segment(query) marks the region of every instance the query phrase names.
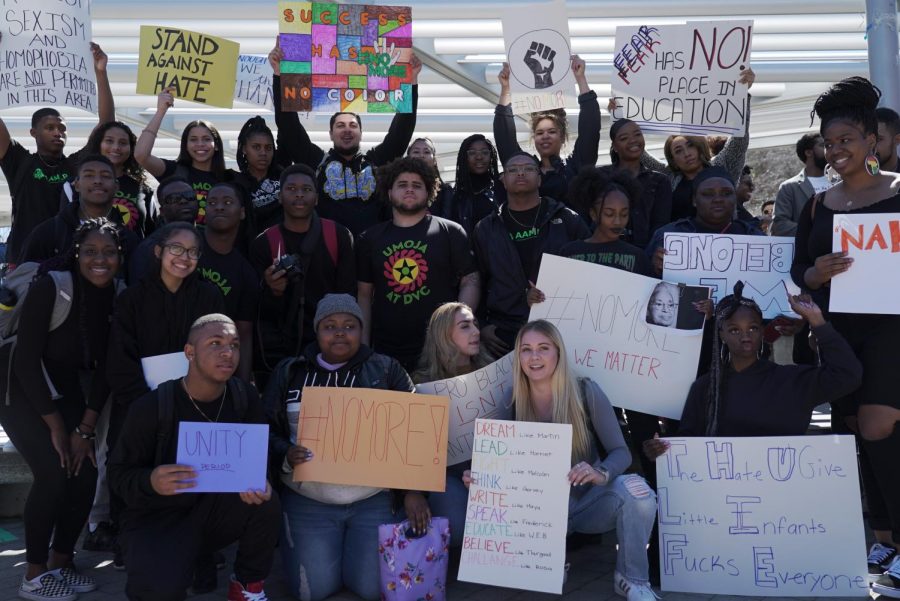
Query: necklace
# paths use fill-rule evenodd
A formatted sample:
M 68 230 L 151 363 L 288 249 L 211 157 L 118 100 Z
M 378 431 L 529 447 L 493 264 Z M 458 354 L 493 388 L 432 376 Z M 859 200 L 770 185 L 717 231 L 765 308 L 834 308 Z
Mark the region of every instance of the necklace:
M 209 418 L 199 407 L 188 391 L 184 376 L 181 380 L 184 390 L 195 409 L 210 423 L 217 423 L 221 414 L 227 394 L 227 385 L 224 391 L 220 402 L 220 406 L 214 420 Z
M 538 219 L 540 215 L 543 199 L 541 198 L 535 214 L 534 221 L 530 229 L 533 230 L 536 228 L 536 224 Z M 508 208 L 508 214 L 511 219 L 522 228 L 529 229 L 529 227 L 518 220 L 513 214 L 513 210 Z
M 61 160 L 59 162 L 53 163 L 48 163 L 39 152 L 35 152 L 35 154 L 44 166 L 50 169 L 56 168 L 60 164 Z

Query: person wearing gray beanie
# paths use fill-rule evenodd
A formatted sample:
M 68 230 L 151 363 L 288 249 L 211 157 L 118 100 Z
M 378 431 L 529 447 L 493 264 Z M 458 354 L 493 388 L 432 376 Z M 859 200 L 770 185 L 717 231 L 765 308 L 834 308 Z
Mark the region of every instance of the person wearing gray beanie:
M 335 314 L 342 313 L 348 314 L 358 318 L 361 327 L 363 323 L 363 317 L 361 309 L 354 297 L 348 294 L 326 294 L 318 303 L 313 322 L 314 331 L 318 330 L 319 323 L 325 318 Z

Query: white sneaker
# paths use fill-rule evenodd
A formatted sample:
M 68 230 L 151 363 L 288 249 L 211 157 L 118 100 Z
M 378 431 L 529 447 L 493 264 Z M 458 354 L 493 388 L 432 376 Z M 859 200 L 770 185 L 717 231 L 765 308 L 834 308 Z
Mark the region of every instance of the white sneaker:
M 91 577 L 78 573 L 74 568 L 66 567 L 51 572 L 57 579 L 61 581 L 73 591 L 77 593 L 86 593 L 96 590 L 97 586 L 95 581 Z
M 77 594 L 51 572 L 46 572 L 31 580 L 24 579 L 18 591 L 18 596 L 23 599 L 34 601 L 75 601 L 77 598 Z
M 655 601 L 662 598 L 654 592 L 649 583 L 642 584 L 633 582 L 624 577 L 622 574 L 617 571 L 614 574 L 614 592 L 621 596 L 626 597 L 627 601 Z
M 900 556 L 896 556 L 883 574 L 871 585 L 874 592 L 886 597 L 900 599 Z

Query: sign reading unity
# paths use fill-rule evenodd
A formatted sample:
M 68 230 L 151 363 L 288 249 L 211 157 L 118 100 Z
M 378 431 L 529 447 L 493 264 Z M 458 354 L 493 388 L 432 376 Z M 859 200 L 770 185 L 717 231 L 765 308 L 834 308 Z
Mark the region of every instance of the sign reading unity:
M 900 217 L 896 214 L 861 214 L 847 213 L 834 216 L 833 239 L 833 252 L 844 251 L 854 260 L 849 270 L 831 279 L 830 310 L 834 312 L 890 314 L 900 314 L 900 289 L 897 284 L 896 274 L 900 271 Z
M 574 104 L 573 92 L 575 81 L 571 68 L 571 52 L 567 13 L 563 1 L 549 3 L 520 5 L 517 10 L 505 11 L 502 18 L 502 26 L 507 57 L 510 68 L 510 89 L 512 97 L 512 108 L 515 115 L 540 111 L 565 108 L 566 104 Z
M 565 539 L 567 530 L 569 485 L 567 477 L 571 463 L 572 425 L 478 419 L 475 423 L 475 433 L 472 457 L 472 483 L 469 488 L 465 526 L 458 580 L 558 594 L 562 592 L 565 558 Z
M 204 492 L 245 492 L 249 490 L 266 490 L 267 455 L 269 426 L 264 424 L 189 422 L 179 422 L 176 463 L 193 467 L 197 473 L 196 486 L 183 492 L 199 493 Z
M 613 405 L 659 416 L 679 419 L 689 390 L 696 376 L 703 330 L 680 330 L 674 320 L 668 327 L 648 323 L 648 306 L 659 281 L 617 269 L 546 254 L 542 260 L 537 286 L 546 296 L 546 301 L 532 306 L 529 319 L 546 319 L 558 327 L 565 342 L 569 358 L 578 375 L 592 378 L 606 393 Z
M 140 94 L 157 95 L 167 88 L 172 88 L 174 97 L 195 102 L 232 109 L 239 50 L 239 44 L 225 39 L 173 27 L 153 26 L 141 26 L 136 92 Z
M 628 118 L 638 123 L 645 133 L 697 135 L 718 134 L 740 136 L 744 134 L 749 106 L 747 86 L 738 82 L 742 70 L 749 68 L 753 21 L 729 21 L 692 22 L 682 25 L 634 25 L 617 27 L 614 60 L 615 73 L 612 80 L 613 95 L 619 106 L 612 115 L 614 119 Z
M 411 490 L 444 491 L 446 486 L 448 411 L 448 397 L 442 396 L 360 388 L 308 387 L 303 389 L 298 426 L 298 444 L 312 450 L 314 458 L 294 467 L 294 480 L 371 486 Z
M 475 419 L 508 419 L 512 418 L 512 352 L 485 367 L 459 377 L 419 384 L 416 387 L 418 393 L 447 396 L 450 403 L 447 465 L 453 465 L 471 459 Z
M 661 581 L 663 590 L 707 594 L 788 597 L 865 596 L 868 591 L 866 548 L 859 491 L 855 440 L 852 436 L 805 436 L 795 437 L 692 438 L 668 439 L 671 448 L 657 460 Z
M 92 37 L 91 0 L 3 0 L 0 18 L 0 108 L 35 105 L 66 106 L 78 108 L 94 113 L 98 113 L 96 76 L 90 45 Z
M 270 110 L 274 110 L 273 95 L 273 71 L 266 56 L 242 55 L 238 58 L 234 96 L 235 100 L 264 107 Z
M 278 3 L 279 17 L 279 44 L 284 54 L 280 67 L 283 110 L 306 112 L 408 113 L 412 111 L 412 16 L 410 7 L 285 1 Z
M 745 284 L 743 296 L 753 299 L 761 308 L 766 319 L 772 319 L 780 315 L 794 315 L 787 300 L 786 288 L 791 294 L 799 294 L 800 290 L 792 281 L 790 274 L 794 253 L 794 238 L 719 234 L 679 233 L 666 233 L 664 241 L 665 249 L 663 279 L 670 282 L 711 287 L 715 302 L 732 293 L 736 282 L 741 280 Z

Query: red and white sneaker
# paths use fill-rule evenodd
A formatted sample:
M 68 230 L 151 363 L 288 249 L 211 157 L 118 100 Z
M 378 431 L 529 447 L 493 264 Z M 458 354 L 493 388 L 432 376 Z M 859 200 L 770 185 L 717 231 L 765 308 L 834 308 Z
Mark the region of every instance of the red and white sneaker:
M 232 575 L 230 580 L 227 599 L 229 601 L 268 601 L 264 589 L 264 581 L 251 582 L 243 585 Z

